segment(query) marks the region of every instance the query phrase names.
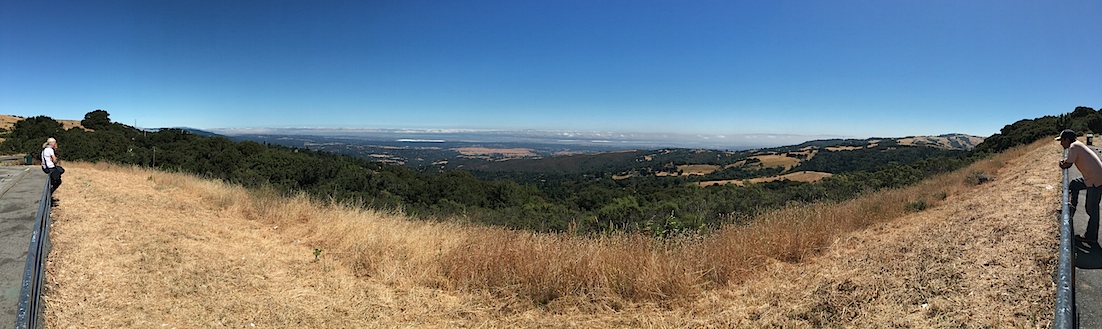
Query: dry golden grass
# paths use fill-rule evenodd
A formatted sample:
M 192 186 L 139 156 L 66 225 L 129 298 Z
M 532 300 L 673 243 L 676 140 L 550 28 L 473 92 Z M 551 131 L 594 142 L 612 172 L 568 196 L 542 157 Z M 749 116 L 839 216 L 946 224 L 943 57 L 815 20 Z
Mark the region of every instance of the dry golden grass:
M 1056 229 L 1051 210 L 1058 202 L 1057 189 L 1045 189 L 1060 179 L 1052 165 L 1060 151 L 1049 141 L 978 163 L 961 172 L 940 176 L 908 189 L 883 191 L 850 202 L 794 206 L 767 213 L 748 225 L 728 227 L 710 235 L 672 240 L 657 240 L 637 235 L 578 237 L 562 234 L 540 234 L 408 220 L 399 215 L 313 202 L 304 197 L 285 198 L 183 175 L 116 166 L 70 163 L 55 211 L 54 246 L 48 267 L 47 322 L 52 327 L 330 327 L 334 328 L 409 327 L 534 327 L 557 328 L 588 327 L 1044 327 L 1052 318 L 1052 267 L 1055 263 Z M 975 170 L 998 175 L 998 180 L 977 187 L 965 182 Z M 909 206 L 921 198 L 931 208 L 915 213 Z
M 759 164 L 764 167 L 783 167 L 787 170 L 792 168 L 800 163 L 799 159 L 787 156 L 783 154 L 777 155 L 761 155 L 750 157 L 755 158 L 761 161 Z
M 0 114 L 0 129 L 10 131 L 14 127 L 15 123 L 26 118 L 10 115 Z M 62 129 L 68 129 L 72 128 L 77 127 L 84 129 L 81 125 L 80 120 L 55 120 L 62 124 Z M 2 142 L 6 139 L 0 137 L 0 142 Z
M 901 145 L 928 145 L 943 148 L 954 148 L 950 142 L 948 137 L 932 136 L 915 136 L 906 138 L 898 139 L 898 143 Z M 964 136 L 963 138 L 967 140 L 965 143 L 973 146 L 983 142 L 984 138 L 973 136 Z
M 14 126 L 15 123 L 23 119 L 23 118 L 10 115 L 4 115 L 0 114 L 0 129 L 11 130 Z
M 803 157 L 804 161 L 811 160 L 819 152 L 818 148 L 809 147 L 805 147 L 799 151 L 787 152 L 791 155 Z
M 453 148 L 452 150 L 456 151 L 465 156 L 490 156 L 495 154 L 510 157 L 532 157 L 537 156 L 531 149 L 525 148 L 495 148 L 473 147 L 464 147 L 460 148 Z
M 838 146 L 826 147 L 826 150 L 831 151 L 845 151 L 863 149 L 867 147 L 872 147 L 870 146 L 867 145 L 863 146 Z
M 697 164 L 693 165 L 678 165 L 677 167 L 679 171 L 682 171 L 684 176 L 693 175 L 706 175 L 711 173 L 719 169 L 720 167 L 716 165 Z
M 0 129 L 4 129 L 11 130 L 16 122 L 25 119 L 24 117 L 19 117 L 17 116 L 0 114 Z M 68 129 L 76 127 L 84 128 L 81 125 L 80 120 L 54 120 L 62 124 L 62 129 Z
M 824 178 L 834 176 L 830 173 L 811 171 L 800 171 L 782 175 L 756 178 L 745 180 L 721 180 L 697 182 L 696 185 L 701 186 L 709 186 L 717 184 L 734 184 L 742 186 L 744 182 L 755 183 L 766 182 L 780 180 L 786 180 L 806 182 L 816 182 Z

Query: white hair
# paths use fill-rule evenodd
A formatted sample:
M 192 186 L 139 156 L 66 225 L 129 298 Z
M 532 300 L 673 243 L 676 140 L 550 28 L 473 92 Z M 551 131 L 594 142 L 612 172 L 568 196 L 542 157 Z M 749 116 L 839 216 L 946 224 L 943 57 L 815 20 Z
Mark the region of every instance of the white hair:
M 46 140 L 46 143 L 43 144 L 43 148 L 47 147 L 48 146 L 52 143 L 56 143 L 56 139 L 51 137 Z

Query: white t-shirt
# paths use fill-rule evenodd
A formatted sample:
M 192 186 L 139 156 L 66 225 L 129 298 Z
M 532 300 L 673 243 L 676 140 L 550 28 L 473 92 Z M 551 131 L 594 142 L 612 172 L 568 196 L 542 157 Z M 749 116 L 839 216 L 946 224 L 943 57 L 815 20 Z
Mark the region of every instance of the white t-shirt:
M 52 147 L 45 147 L 42 153 L 42 163 L 44 168 L 51 168 L 56 167 L 52 159 L 55 154 Z

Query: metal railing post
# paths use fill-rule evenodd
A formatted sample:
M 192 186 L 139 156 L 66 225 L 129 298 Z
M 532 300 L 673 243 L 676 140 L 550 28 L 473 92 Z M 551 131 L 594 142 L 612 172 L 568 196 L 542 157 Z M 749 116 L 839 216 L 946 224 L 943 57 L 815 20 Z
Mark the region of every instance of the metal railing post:
M 1075 328 L 1077 323 L 1075 305 L 1074 282 L 1074 257 L 1072 249 L 1073 228 L 1069 214 L 1069 184 L 1068 169 L 1062 169 L 1063 178 L 1062 214 L 1060 225 L 1061 240 L 1060 238 L 1057 274 L 1056 297 L 1054 328 Z M 1067 150 L 1064 150 L 1064 157 L 1067 157 Z

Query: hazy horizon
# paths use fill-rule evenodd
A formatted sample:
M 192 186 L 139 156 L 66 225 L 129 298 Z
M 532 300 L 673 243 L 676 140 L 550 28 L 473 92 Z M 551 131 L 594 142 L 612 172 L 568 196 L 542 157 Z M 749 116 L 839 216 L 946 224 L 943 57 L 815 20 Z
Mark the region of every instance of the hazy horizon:
M 523 130 L 449 129 L 379 129 L 357 128 L 289 127 L 287 128 L 219 128 L 202 130 L 228 136 L 261 135 L 314 136 L 340 137 L 397 141 L 404 139 L 408 141 L 429 141 L 503 143 L 525 143 L 591 145 L 602 145 L 622 148 L 645 147 L 668 148 L 699 148 L 737 150 L 764 148 L 795 145 L 812 140 L 839 139 L 898 138 L 917 136 L 934 136 L 949 135 L 958 133 L 890 136 L 870 136 L 864 137 L 829 135 L 761 134 L 738 134 L 722 135 L 651 133 L 632 133 L 589 131 L 557 131 L 528 129 Z M 975 136 L 985 138 L 990 136 Z

